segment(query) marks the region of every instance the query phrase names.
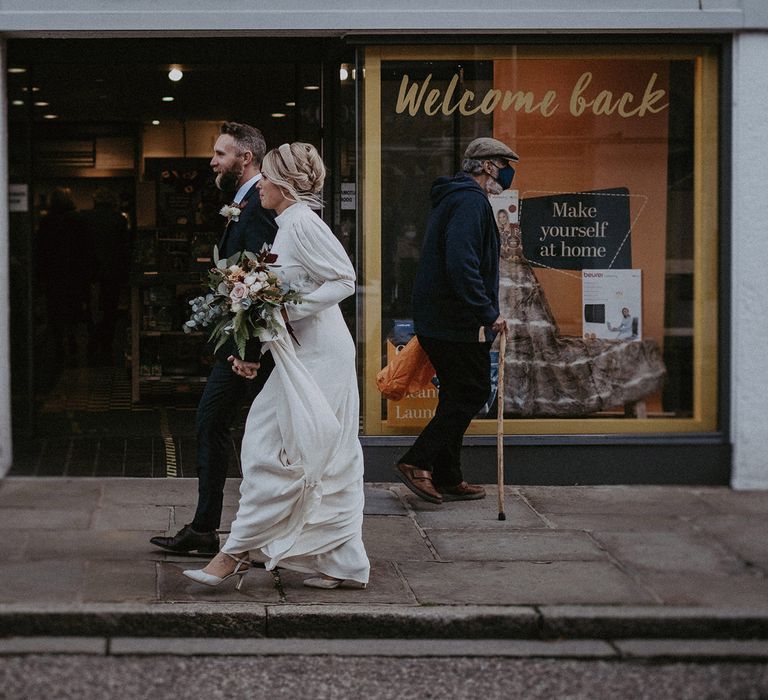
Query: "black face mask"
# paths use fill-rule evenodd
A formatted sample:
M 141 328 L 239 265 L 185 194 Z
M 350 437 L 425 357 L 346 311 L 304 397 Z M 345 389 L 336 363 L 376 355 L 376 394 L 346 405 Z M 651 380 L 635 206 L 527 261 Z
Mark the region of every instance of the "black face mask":
M 515 174 L 515 169 L 508 165 L 503 168 L 500 168 L 498 175 L 495 179 L 501 186 L 504 190 L 508 189 L 511 185 Z

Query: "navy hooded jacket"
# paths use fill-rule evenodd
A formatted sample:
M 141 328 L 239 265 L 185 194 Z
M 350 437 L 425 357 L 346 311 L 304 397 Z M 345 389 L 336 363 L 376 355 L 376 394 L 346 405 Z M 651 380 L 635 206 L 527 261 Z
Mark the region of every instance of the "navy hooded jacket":
M 491 326 L 499 316 L 499 234 L 486 193 L 470 175 L 460 174 L 454 177 L 441 177 L 434 182 L 431 190 L 432 210 L 429 220 L 413 292 L 414 329 L 418 335 L 458 342 L 478 342 L 481 327 Z M 490 341 L 493 336 L 487 331 L 486 340 Z

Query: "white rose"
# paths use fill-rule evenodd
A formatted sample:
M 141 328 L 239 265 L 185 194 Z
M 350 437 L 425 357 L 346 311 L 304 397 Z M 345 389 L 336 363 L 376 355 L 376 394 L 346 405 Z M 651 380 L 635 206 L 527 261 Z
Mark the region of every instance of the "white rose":
M 247 296 L 248 292 L 248 288 L 241 282 L 236 282 L 229 294 L 229 298 L 235 303 L 240 302 Z M 233 306 L 234 309 L 234 303 Z
M 253 273 L 249 273 L 251 274 L 246 275 L 243 281 L 244 284 L 249 287 L 254 284 L 257 278 L 255 274 Z

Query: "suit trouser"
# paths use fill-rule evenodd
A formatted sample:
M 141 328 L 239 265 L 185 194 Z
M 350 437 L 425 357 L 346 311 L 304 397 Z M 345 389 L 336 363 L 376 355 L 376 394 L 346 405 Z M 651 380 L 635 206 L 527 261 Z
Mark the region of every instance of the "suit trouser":
M 228 362 L 216 359 L 197 409 L 196 426 L 198 449 L 198 502 L 196 512 L 191 525 L 194 530 L 200 532 L 209 532 L 217 529 L 220 524 L 223 504 L 223 494 L 228 468 L 228 453 L 231 448 L 230 428 L 238 411 L 244 403 L 251 402 L 263 387 L 274 365 L 271 353 L 266 353 L 260 360 L 261 366 L 255 379 L 249 380 L 236 375 Z
M 488 399 L 491 390 L 490 375 L 490 343 L 480 342 L 456 342 L 437 339 L 419 335 L 418 339 L 433 365 L 440 384 L 437 409 L 433 418 L 421 433 L 411 448 L 399 461 L 432 471 L 434 484 L 442 486 L 454 486 L 464 480 L 460 464 L 460 452 L 464 435 L 471 421 Z

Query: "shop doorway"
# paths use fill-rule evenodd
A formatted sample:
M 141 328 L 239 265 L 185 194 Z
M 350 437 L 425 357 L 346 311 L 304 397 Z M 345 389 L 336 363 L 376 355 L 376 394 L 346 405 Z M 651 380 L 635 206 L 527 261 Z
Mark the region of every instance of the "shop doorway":
M 188 315 L 188 299 L 198 293 L 224 222 L 217 213 L 227 196 L 216 190 L 208 162 L 221 122 L 233 119 L 262 129 L 269 147 L 294 140 L 308 141 L 319 147 L 329 168 L 323 215 L 354 257 L 354 210 L 339 211 L 341 181 L 355 182 L 353 53 L 336 39 L 253 39 L 226 37 L 221 39 L 17 40 L 8 42 L 9 179 L 20 198 L 11 213 L 12 403 L 15 445 L 13 474 L 192 476 L 196 473 L 194 411 L 210 366 L 211 354 L 203 336 L 185 335 L 181 328 Z M 233 432 L 232 469 L 235 473 L 244 411 Z M 353 326 L 354 307 L 345 309 Z

